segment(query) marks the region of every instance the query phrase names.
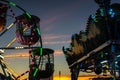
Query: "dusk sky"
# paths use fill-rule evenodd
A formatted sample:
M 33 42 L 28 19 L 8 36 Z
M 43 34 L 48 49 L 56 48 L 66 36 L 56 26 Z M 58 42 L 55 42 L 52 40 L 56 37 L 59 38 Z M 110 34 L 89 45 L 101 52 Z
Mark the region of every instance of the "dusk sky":
M 53 49 L 55 51 L 54 55 L 55 54 L 54 58 L 55 60 L 55 70 L 54 75 L 58 75 L 59 73 L 59 71 L 61 71 L 61 75 L 70 76 L 70 73 L 69 68 L 65 59 L 62 49 L 63 46 L 68 47 L 71 39 L 72 34 L 79 33 L 79 31 L 84 30 L 85 30 L 87 21 L 89 16 L 92 14 L 96 14 L 95 13 L 98 8 L 98 5 L 93 1 L 95 0 L 8 0 L 15 3 L 30 13 L 30 14 L 38 16 L 40 18 L 40 22 L 41 34 L 43 42 L 43 47 L 45 47 Z M 11 59 L 5 59 L 7 60 L 9 65 L 13 67 L 18 67 L 14 69 L 17 69 L 21 73 L 28 69 L 28 59 L 24 58 L 13 58 Z M 0 41 L 2 41 L 0 47 L 3 46 L 4 46 L 12 39 L 9 39 L 9 37 L 15 38 L 14 37 L 15 32 L 11 29 L 10 31 L 5 33 L 4 35 L 9 36 L 8 38 L 6 41 L 4 36 L 0 37 Z M 11 53 L 16 53 L 14 54 L 20 53 L 20 51 L 6 50 L 6 55 L 8 55 Z M 111 3 L 120 3 L 120 0 L 111 0 Z M 19 45 L 17 42 L 12 45 Z M 20 69 L 21 67 L 23 70 L 22 72 Z M 14 12 L 17 14 L 15 10 Z M 25 65 L 24 67 L 22 66 Z

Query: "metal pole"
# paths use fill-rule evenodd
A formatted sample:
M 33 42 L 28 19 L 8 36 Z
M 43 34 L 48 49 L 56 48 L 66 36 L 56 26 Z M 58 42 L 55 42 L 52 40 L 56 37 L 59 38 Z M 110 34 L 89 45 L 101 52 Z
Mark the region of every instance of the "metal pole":
M 111 47 L 111 52 L 113 56 L 112 68 L 113 72 L 114 79 L 116 80 L 116 73 L 115 60 L 115 45 L 112 44 Z
M 61 80 L 61 71 L 59 71 L 59 80 Z
M 74 65 L 71 69 L 71 80 L 77 80 L 78 76 L 79 69 L 78 71 L 77 64 L 75 67 Z

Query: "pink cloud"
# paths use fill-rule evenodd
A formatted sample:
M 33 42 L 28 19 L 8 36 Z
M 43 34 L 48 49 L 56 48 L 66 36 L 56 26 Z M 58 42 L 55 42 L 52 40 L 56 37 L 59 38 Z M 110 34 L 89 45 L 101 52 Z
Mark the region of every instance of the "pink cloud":
M 63 52 L 59 50 L 56 50 L 54 53 L 54 55 L 59 55 L 63 54 Z
M 47 35 L 43 35 L 43 39 L 46 40 L 57 39 L 61 38 L 59 39 L 63 38 L 66 38 L 72 35 L 62 35 L 50 34 L 45 34 Z
M 47 44 L 66 44 L 71 42 L 69 41 L 47 41 L 42 43 L 46 45 Z
M 49 44 L 61 44 L 70 43 L 70 40 L 64 40 L 66 39 L 71 35 L 63 35 L 49 34 L 45 34 L 47 35 L 43 35 L 42 39 L 43 37 L 43 44 L 46 44 L 44 45 Z
M 42 21 L 41 20 L 41 24 L 46 24 L 44 25 L 50 24 L 60 19 L 60 16 L 56 15 L 57 16 L 52 16 Z
M 4 58 L 9 58 L 22 57 L 29 57 L 29 53 L 25 52 L 21 52 L 23 53 L 15 53 L 7 55 L 4 55 Z M 63 54 L 63 52 L 59 50 L 55 50 L 54 53 L 54 55 L 59 55 Z
M 46 26 L 42 26 L 42 31 L 47 32 L 52 30 L 53 28 L 54 30 L 54 26 L 49 26 L 51 25 L 48 26 L 44 25 Z
M 52 30 L 55 26 L 51 26 L 51 24 L 58 22 L 61 22 L 65 17 L 65 20 L 67 16 L 73 15 L 74 14 L 70 12 L 73 10 L 73 11 L 76 10 L 77 7 L 78 9 L 79 5 L 79 1 L 76 1 L 72 3 L 70 2 L 71 3 L 68 2 L 67 4 L 63 5 L 57 9 L 56 8 L 52 9 L 51 10 L 49 13 L 46 13 L 44 18 L 42 18 L 40 23 L 42 26 L 41 27 L 43 31 L 48 31 Z M 73 8 L 73 6 L 74 6 L 74 7 Z
M 40 24 L 43 25 L 41 27 L 43 31 L 49 31 L 52 30 L 55 26 L 52 26 L 53 23 L 60 22 L 61 19 L 63 19 L 63 17 L 68 16 L 66 14 L 60 14 L 60 13 L 54 14 L 54 15 L 52 14 L 47 15 L 48 17 L 46 19 L 43 19 Z M 56 12 L 55 12 L 56 13 Z
M 45 24 L 45 25 L 53 23 L 60 20 L 64 17 L 68 15 L 62 14 L 58 14 L 56 15 L 48 15 L 51 16 L 45 19 L 46 20 L 41 21 L 41 24 Z

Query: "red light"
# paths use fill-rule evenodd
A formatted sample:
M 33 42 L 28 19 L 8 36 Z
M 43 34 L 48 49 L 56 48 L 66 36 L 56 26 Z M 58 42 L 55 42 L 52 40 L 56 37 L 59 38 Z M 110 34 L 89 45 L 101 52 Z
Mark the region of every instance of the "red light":
M 38 27 L 34 26 L 38 24 L 40 20 L 37 16 L 31 15 L 32 19 L 31 17 L 30 19 L 26 17 L 27 16 L 23 14 L 23 15 L 18 16 L 17 19 L 18 20 L 20 20 L 20 22 L 17 22 L 17 24 L 16 28 L 17 26 L 16 30 L 17 28 L 16 33 L 16 37 L 18 42 L 23 45 L 32 45 L 36 43 L 39 39 L 39 34 L 36 28 Z M 26 29 L 26 30 L 23 29 L 27 28 Z

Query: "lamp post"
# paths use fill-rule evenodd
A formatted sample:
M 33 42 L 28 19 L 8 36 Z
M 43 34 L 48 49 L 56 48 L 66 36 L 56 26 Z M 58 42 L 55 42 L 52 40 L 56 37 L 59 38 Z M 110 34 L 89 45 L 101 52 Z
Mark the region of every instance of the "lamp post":
M 61 80 L 61 71 L 59 71 L 59 80 Z

